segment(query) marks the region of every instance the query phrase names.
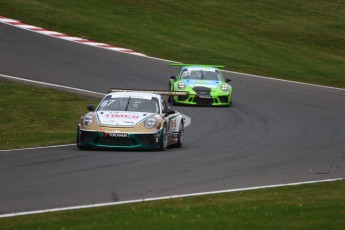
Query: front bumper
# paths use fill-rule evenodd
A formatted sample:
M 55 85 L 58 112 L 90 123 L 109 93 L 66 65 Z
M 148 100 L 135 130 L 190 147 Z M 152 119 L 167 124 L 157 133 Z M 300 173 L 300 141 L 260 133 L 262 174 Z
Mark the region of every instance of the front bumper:
M 197 105 L 204 106 L 226 106 L 230 105 L 231 101 L 232 101 L 231 94 L 218 94 L 210 93 L 209 95 L 199 94 L 190 94 L 187 96 L 173 96 L 173 100 L 174 104 Z
M 131 133 L 128 134 L 128 137 L 110 137 L 109 133 L 94 131 L 90 131 L 82 130 L 78 129 L 78 134 L 77 132 L 78 138 L 78 146 L 85 148 L 99 148 L 122 149 L 146 149 L 144 148 L 150 149 L 159 147 L 159 142 L 162 130 L 162 129 L 154 133 L 135 134 Z

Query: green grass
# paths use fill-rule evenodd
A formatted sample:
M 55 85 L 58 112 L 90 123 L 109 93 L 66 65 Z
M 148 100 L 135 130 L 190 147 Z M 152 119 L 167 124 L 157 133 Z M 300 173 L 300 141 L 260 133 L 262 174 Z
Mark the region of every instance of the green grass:
M 280 1 L 270 0 L 255 1 L 245 0 L 196 1 L 186 0 L 155 0 L 151 1 L 139 0 L 85 0 L 81 1 L 59 0 L 0 0 L 0 14 L 42 27 L 131 49 L 153 56 L 177 61 L 210 64 L 224 64 L 226 69 L 273 77 L 345 88 L 345 1 L 293 0 Z
M 0 112 L 1 116 L 0 123 L 0 149 L 6 149 L 28 147 L 60 144 L 75 143 L 76 139 L 76 130 L 80 117 L 87 111 L 86 106 L 93 103 L 94 105 L 98 104 L 98 100 L 88 98 L 84 98 L 75 95 L 57 91 L 52 89 L 43 88 L 0 81 Z
M 294 186 L 250 191 L 184 198 L 119 205 L 99 208 L 68 211 L 15 217 L 0 219 L 0 229 L 104 229 L 208 229 L 323 229 L 345 229 L 345 180 L 340 181 Z

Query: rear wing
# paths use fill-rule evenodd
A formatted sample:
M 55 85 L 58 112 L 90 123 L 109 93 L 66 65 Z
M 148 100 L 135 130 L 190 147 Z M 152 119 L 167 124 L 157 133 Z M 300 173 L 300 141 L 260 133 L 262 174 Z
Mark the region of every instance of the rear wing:
M 219 68 L 223 68 L 226 66 L 220 65 L 212 65 L 196 64 L 192 64 L 176 63 L 172 63 L 168 65 L 171 66 L 176 67 L 174 66 L 183 67 L 195 66 L 202 67 L 210 67 Z
M 108 93 L 115 92 L 132 92 L 147 93 L 151 93 L 160 95 L 165 96 L 186 96 L 190 93 L 187 91 L 172 91 L 154 90 L 150 90 L 132 89 L 126 89 L 110 88 L 108 91 Z

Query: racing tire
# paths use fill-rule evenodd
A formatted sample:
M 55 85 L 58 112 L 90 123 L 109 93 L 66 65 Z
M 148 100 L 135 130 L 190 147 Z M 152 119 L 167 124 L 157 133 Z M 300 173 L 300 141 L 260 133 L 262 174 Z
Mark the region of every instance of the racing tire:
M 184 123 L 181 121 L 179 128 L 179 132 L 178 141 L 176 145 L 175 143 L 175 147 L 180 148 L 182 147 L 184 140 Z
M 163 125 L 162 134 L 160 138 L 159 146 L 159 150 L 161 151 L 165 151 L 168 145 L 168 139 L 167 128 L 166 124 Z
M 231 107 L 232 105 L 232 97 L 231 95 L 231 100 L 229 102 L 226 106 L 227 107 Z

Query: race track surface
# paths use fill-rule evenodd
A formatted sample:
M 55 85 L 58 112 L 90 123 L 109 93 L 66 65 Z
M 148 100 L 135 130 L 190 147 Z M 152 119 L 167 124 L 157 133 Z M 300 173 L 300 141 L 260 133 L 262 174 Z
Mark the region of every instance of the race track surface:
M 345 177 L 345 91 L 341 90 L 266 79 L 225 72 L 225 77 L 231 77 L 234 91 L 233 108 L 186 107 L 180 106 L 174 108 L 192 119 L 191 125 L 185 130 L 185 144 L 182 149 L 169 148 L 166 152 L 134 151 L 79 151 L 75 145 L 53 148 L 0 152 L 0 214 L 97 203 L 220 190 L 256 186 Z M 0 23 L 0 74 L 8 75 L 84 89 L 104 93 L 111 87 L 153 89 L 167 89 L 169 77 L 177 73 L 177 68 L 170 68 L 166 61 L 120 53 L 57 39 L 16 28 Z

